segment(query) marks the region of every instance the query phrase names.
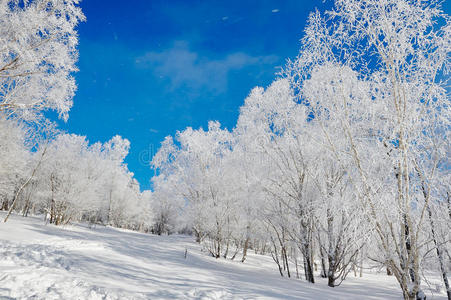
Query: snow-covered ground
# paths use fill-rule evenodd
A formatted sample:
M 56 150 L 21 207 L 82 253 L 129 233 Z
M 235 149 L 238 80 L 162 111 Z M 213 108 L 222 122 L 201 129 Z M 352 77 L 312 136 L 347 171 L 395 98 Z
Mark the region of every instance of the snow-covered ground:
M 8 222 L 0 224 L 0 299 L 402 299 L 395 278 L 375 273 L 365 273 L 363 278 L 355 278 L 352 274 L 340 287 L 328 288 L 326 282 L 318 278 L 318 282 L 314 285 L 295 279 L 281 278 L 270 257 L 250 254 L 246 263 L 212 258 L 201 252 L 200 246 L 195 243 L 192 238 L 184 236 L 157 236 L 98 226 L 91 229 L 82 224 L 73 226 L 59 227 L 44 224 L 42 219 L 32 217 L 26 218 L 12 216 Z M 445 299 L 445 294 L 429 293 L 429 299 Z M 184 257 L 185 248 L 189 254 Z M 5 215 L 0 213 L 1 219 Z

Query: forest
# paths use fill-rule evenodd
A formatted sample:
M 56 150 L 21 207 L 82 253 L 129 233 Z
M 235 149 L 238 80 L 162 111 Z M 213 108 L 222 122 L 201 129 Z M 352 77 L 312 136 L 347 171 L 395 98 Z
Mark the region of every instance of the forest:
M 152 190 L 143 191 L 125 162 L 130 146 L 128 139 L 118 135 L 105 142 L 91 143 L 87 138 L 60 130 L 46 115 L 50 110 L 64 120 L 68 118 L 76 88 L 74 74 L 77 70 L 78 40 L 77 25 L 86 20 L 77 0 L 0 1 L 0 206 L 6 223 L 11 215 L 40 216 L 43 222 L 62 226 L 78 222 L 116 227 L 160 235 L 181 234 L 193 236 L 206 254 L 218 259 L 239 261 L 245 264 L 249 253 L 270 256 L 281 277 L 294 278 L 318 285 L 318 278 L 325 278 L 328 287 L 339 287 L 350 274 L 361 274 L 367 266 L 383 269 L 387 276 L 394 276 L 403 299 L 427 299 L 422 289 L 429 271 L 440 275 L 442 288 L 451 300 L 451 287 L 448 279 L 451 269 L 451 170 L 449 77 L 451 38 L 450 17 L 442 10 L 441 1 L 402 0 L 335 0 L 332 10 L 311 12 L 302 36 L 298 55 L 283 66 L 270 86 L 253 88 L 241 107 L 235 127 L 228 130 L 217 121 L 209 121 L 206 128 L 185 128 L 165 138 L 149 166 L 156 174 L 151 178 Z

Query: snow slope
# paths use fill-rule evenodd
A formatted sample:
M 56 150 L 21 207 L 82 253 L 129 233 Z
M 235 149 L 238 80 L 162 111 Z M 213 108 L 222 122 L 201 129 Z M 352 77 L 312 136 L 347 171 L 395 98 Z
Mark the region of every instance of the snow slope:
M 281 278 L 270 257 L 250 254 L 245 264 L 235 261 L 217 260 L 206 255 L 191 237 L 179 236 L 157 236 L 99 226 L 91 229 L 82 224 L 72 226 L 60 227 L 44 224 L 42 220 L 34 217 L 24 218 L 13 215 L 8 222 L 0 224 L 0 299 L 402 299 L 395 279 L 382 274 L 368 273 L 362 278 L 354 278 L 353 274 L 339 287 L 328 289 L 326 281 L 319 279 L 314 285 L 295 279 Z M 445 299 L 445 294 L 429 293 L 428 299 Z M 189 253 L 184 259 L 185 248 Z M 0 213 L 0 218 L 4 217 L 4 213 Z

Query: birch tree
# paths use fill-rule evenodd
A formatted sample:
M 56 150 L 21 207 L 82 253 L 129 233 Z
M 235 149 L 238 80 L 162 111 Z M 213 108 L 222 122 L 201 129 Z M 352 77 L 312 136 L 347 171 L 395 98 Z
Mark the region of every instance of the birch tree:
M 287 66 L 285 73 L 301 98 L 309 103 L 315 123 L 321 128 L 324 149 L 333 152 L 338 162 L 351 161 L 355 169 L 353 185 L 374 226 L 383 254 L 383 262 L 395 275 L 406 299 L 422 298 L 420 270 L 422 253 L 425 242 L 423 234 L 430 197 L 423 198 L 419 184 L 421 178 L 429 185 L 439 165 L 437 155 L 427 155 L 422 148 L 433 135 L 449 130 L 449 110 L 444 81 L 450 46 L 450 25 L 438 2 L 408 1 L 361 1 L 335 1 L 335 7 L 324 16 L 317 12 L 311 14 L 298 58 Z M 345 136 L 344 142 L 339 144 L 337 136 Z M 418 163 L 426 159 L 428 167 Z

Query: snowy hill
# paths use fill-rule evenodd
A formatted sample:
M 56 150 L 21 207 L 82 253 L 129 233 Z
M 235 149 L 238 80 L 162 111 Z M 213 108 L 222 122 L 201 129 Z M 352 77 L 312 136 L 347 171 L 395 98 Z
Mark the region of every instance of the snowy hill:
M 352 274 L 340 287 L 328 288 L 326 282 L 319 279 L 314 285 L 295 279 L 281 278 L 270 257 L 250 254 L 246 263 L 212 258 L 201 252 L 201 248 L 191 237 L 181 236 L 158 236 L 99 226 L 91 229 L 82 224 L 73 226 L 59 227 L 44 224 L 42 219 L 13 216 L 8 222 L 0 224 L 0 299 L 401 299 L 401 294 L 395 279 L 382 274 L 368 273 L 362 278 L 355 278 Z M 429 293 L 429 299 L 445 299 L 445 294 L 433 294 Z M 185 260 L 185 248 L 188 254 Z

